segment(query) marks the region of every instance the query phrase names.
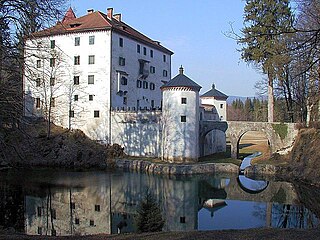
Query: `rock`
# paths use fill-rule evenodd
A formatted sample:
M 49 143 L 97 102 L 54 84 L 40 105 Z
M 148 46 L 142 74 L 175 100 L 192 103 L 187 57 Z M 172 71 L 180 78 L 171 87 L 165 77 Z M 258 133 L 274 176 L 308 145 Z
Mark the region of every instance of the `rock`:
M 135 171 L 140 172 L 144 172 L 153 174 L 166 175 L 187 175 L 209 173 L 239 173 L 239 167 L 233 164 L 225 163 L 209 163 L 187 164 L 179 165 L 181 164 L 157 163 L 152 163 L 147 161 L 139 160 L 115 159 L 115 166 L 120 169 Z

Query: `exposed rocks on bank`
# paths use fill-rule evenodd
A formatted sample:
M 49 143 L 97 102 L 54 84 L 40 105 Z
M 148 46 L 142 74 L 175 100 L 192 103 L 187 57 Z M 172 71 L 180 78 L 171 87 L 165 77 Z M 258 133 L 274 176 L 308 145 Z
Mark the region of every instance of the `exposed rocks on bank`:
M 177 175 L 186 175 L 208 173 L 239 173 L 239 168 L 237 165 L 229 163 L 209 163 L 187 164 L 179 164 L 153 163 L 148 161 L 140 160 L 135 160 L 117 159 L 115 162 L 116 167 L 125 170 L 129 170 L 139 172 L 144 172 L 154 174 Z
M 250 177 L 265 176 L 273 176 L 287 180 L 296 181 L 303 181 L 303 182 L 315 184 L 320 186 L 320 129 L 309 128 L 311 129 L 301 129 L 296 139 L 293 147 L 291 152 L 286 155 L 273 154 L 272 161 L 276 163 L 279 162 L 286 163 L 281 165 L 254 165 L 250 167 L 245 170 L 245 174 Z

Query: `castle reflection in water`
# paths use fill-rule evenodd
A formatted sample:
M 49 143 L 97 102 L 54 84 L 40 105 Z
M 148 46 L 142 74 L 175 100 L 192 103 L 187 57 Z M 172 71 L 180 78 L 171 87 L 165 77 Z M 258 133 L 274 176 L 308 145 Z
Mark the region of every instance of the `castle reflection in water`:
M 78 173 L 74 172 L 30 174 L 27 182 L 22 186 L 24 194 L 24 231 L 30 235 L 75 235 L 108 234 L 131 232 L 135 231 L 135 218 L 138 205 L 145 195 L 146 191 L 150 191 L 159 203 L 162 210 L 165 221 L 164 231 L 186 231 L 199 229 L 199 214 L 204 211 L 210 214 L 210 218 L 219 221 L 233 221 L 227 218 L 238 218 L 236 211 L 221 219 L 214 215 L 228 208 L 228 200 L 232 204 L 236 200 L 241 200 L 236 206 L 241 207 L 241 202 L 253 203 L 256 213 L 249 212 L 248 217 L 255 218 L 254 222 L 259 222 L 263 226 L 273 226 L 283 218 L 285 212 L 289 213 L 295 207 L 291 204 L 297 201 L 297 197 L 291 185 L 287 183 L 281 183 L 275 182 L 262 193 L 256 194 L 245 192 L 240 186 L 235 176 L 231 177 L 196 176 L 191 178 L 173 178 L 134 173 L 118 172 L 111 173 L 99 172 Z M 298 218 L 307 226 L 308 216 L 317 221 L 308 209 L 303 209 L 304 218 L 292 216 L 286 219 L 285 227 L 292 227 L 291 224 L 296 224 L 294 218 Z M 282 205 L 272 203 L 280 201 Z M 279 214 L 279 209 L 284 211 Z M 244 220 L 247 216 L 242 216 Z

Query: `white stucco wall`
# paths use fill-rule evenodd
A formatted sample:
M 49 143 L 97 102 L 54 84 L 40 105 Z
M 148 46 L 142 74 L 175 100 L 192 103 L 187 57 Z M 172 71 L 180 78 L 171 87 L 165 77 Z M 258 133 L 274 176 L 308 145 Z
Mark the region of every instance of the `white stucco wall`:
M 114 111 L 111 113 L 112 125 L 112 143 L 116 143 L 124 147 L 125 153 L 131 156 L 139 156 L 160 157 L 161 141 L 161 133 L 160 129 L 161 123 L 160 124 L 161 115 L 161 111 L 144 111 L 134 112 Z
M 223 100 L 215 99 L 212 97 L 201 97 L 201 104 L 211 105 L 215 106 L 218 113 L 219 117 L 221 121 L 226 121 L 226 104 L 227 106 L 226 100 Z
M 45 106 L 44 102 L 49 99 L 48 95 L 52 90 L 52 95 L 55 99 L 55 105 L 52 109 L 52 118 L 53 122 L 63 127 L 79 128 L 85 132 L 89 137 L 99 140 L 106 140 L 108 133 L 108 111 L 110 108 L 110 72 L 109 68 L 110 64 L 110 31 L 102 31 L 98 32 L 89 32 L 55 36 L 27 41 L 26 55 L 26 64 L 24 82 L 24 90 L 26 98 L 25 107 L 25 116 L 36 115 L 40 116 L 44 112 Z M 55 55 L 61 57 L 57 57 L 55 67 L 49 67 L 49 59 Z M 41 108 L 36 109 L 35 102 L 36 97 L 42 100 Z M 55 86 L 49 87 L 50 76 L 55 77 Z M 88 75 L 94 75 L 94 84 L 88 84 Z M 75 66 L 74 62 L 74 56 L 80 56 L 80 64 Z M 95 40 L 94 45 L 89 45 L 89 36 L 95 36 Z M 35 82 L 39 75 L 42 80 L 41 86 L 37 87 Z M 95 59 L 93 64 L 88 64 L 89 55 L 93 55 Z M 36 68 L 36 62 L 39 58 L 43 63 L 41 68 Z M 80 45 L 75 47 L 75 37 L 80 37 Z M 50 50 L 50 40 L 55 40 L 55 48 Z M 79 85 L 74 85 L 74 76 L 79 76 Z M 69 119 L 69 110 L 74 111 L 74 117 Z M 94 110 L 99 111 L 99 118 L 94 117 Z M 36 46 L 40 41 L 42 46 L 39 51 Z M 78 101 L 74 101 L 74 95 L 78 95 Z M 93 96 L 92 102 L 89 99 L 89 95 Z M 45 95 L 44 87 L 48 90 Z
M 162 123 L 163 127 L 162 132 L 163 136 L 162 141 L 162 148 L 164 160 L 173 161 L 197 161 L 199 154 L 199 93 L 194 91 L 176 90 L 169 89 L 163 91 L 163 104 Z M 187 104 L 181 104 L 181 97 L 187 98 Z M 186 116 L 186 122 L 181 122 L 181 116 Z
M 139 99 L 139 107 L 144 108 L 160 108 L 162 99 L 160 87 L 164 81 L 169 81 L 171 77 L 171 56 L 147 45 L 109 30 L 60 35 L 28 40 L 25 53 L 26 63 L 24 82 L 25 102 L 25 116 L 45 116 L 46 100 L 49 100 L 48 93 L 52 91 L 52 96 L 55 100 L 55 106 L 51 109 L 52 121 L 58 125 L 68 128 L 80 129 L 86 133 L 90 138 L 107 142 L 111 141 L 110 130 L 114 127 L 110 125 L 110 108 L 137 108 Z M 151 66 L 155 67 L 155 73 L 150 73 L 145 79 L 141 79 L 139 72 L 139 59 L 147 60 L 149 72 Z M 137 79 L 148 82 L 147 88 L 137 88 Z M 58 56 L 55 67 L 49 67 L 49 60 L 54 55 Z M 127 85 L 118 84 L 121 76 L 125 76 L 128 80 Z M 39 75 L 45 84 L 37 88 L 36 80 Z M 50 75 L 55 77 L 55 86 L 49 87 Z M 80 56 L 80 65 L 74 65 L 74 56 Z M 94 84 L 88 84 L 88 75 L 94 75 Z M 119 57 L 125 58 L 125 66 L 119 66 Z M 41 98 L 41 108 L 36 108 L 36 98 Z M 95 36 L 94 45 L 89 45 L 89 36 Z M 75 46 L 75 37 L 80 37 L 80 46 Z M 50 40 L 55 40 L 55 49 L 50 49 Z M 36 67 L 37 59 L 41 59 L 42 65 L 40 69 Z M 79 76 L 79 85 L 74 85 L 74 76 Z M 89 55 L 94 56 L 94 64 L 89 64 Z M 119 47 L 119 38 L 123 38 L 123 47 Z M 69 110 L 74 111 L 74 117 L 69 117 Z M 99 111 L 99 117 L 94 117 L 94 111 Z M 137 44 L 140 44 L 140 53 L 137 53 Z M 163 77 L 163 70 L 167 71 L 167 76 Z M 78 95 L 78 101 L 74 100 L 74 95 Z M 163 55 L 166 55 L 166 61 L 163 61 Z M 37 45 L 41 42 L 41 46 L 38 50 Z M 154 83 L 154 90 L 149 86 Z M 149 54 L 152 49 L 153 57 Z M 146 55 L 143 54 L 146 47 Z M 93 97 L 89 101 L 89 95 Z M 126 103 L 123 102 L 126 96 Z M 118 94 L 121 89 L 122 94 Z
M 171 55 L 162 52 L 157 49 L 122 35 L 116 32 L 112 32 L 112 82 L 111 86 L 112 92 L 112 106 L 116 108 L 126 107 L 133 108 L 151 108 L 152 102 L 153 100 L 155 108 L 161 107 L 161 93 L 160 88 L 163 84 L 163 81 L 169 81 L 171 78 Z M 149 73 L 147 77 L 143 78 L 139 72 L 140 64 L 139 60 L 144 60 L 146 63 L 146 69 Z M 127 85 L 118 84 L 119 74 L 126 77 L 128 81 Z M 125 58 L 125 66 L 119 66 L 119 57 Z M 155 67 L 155 73 L 150 72 L 150 66 Z M 137 81 L 140 80 L 142 85 L 141 88 L 137 87 Z M 121 37 L 123 40 L 123 46 L 118 45 Z M 167 70 L 167 77 L 163 76 L 163 70 Z M 144 80 L 148 85 L 147 89 L 143 87 Z M 155 84 L 154 91 L 150 87 L 151 83 Z M 140 53 L 137 52 L 137 45 L 140 44 Z M 119 90 L 123 92 L 126 90 L 127 94 L 118 93 Z M 163 61 L 163 55 L 166 55 L 166 62 Z M 150 51 L 153 50 L 153 57 L 151 57 Z M 124 103 L 124 98 L 127 98 L 127 104 Z M 144 55 L 144 48 L 146 48 L 146 55 Z

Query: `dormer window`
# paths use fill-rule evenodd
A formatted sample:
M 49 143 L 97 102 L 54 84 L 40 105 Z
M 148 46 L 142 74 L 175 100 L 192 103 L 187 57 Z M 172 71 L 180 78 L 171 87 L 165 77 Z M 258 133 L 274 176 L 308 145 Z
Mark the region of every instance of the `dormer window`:
M 69 27 L 73 28 L 77 27 L 81 25 L 80 23 L 73 23 L 69 25 L 71 26 Z

